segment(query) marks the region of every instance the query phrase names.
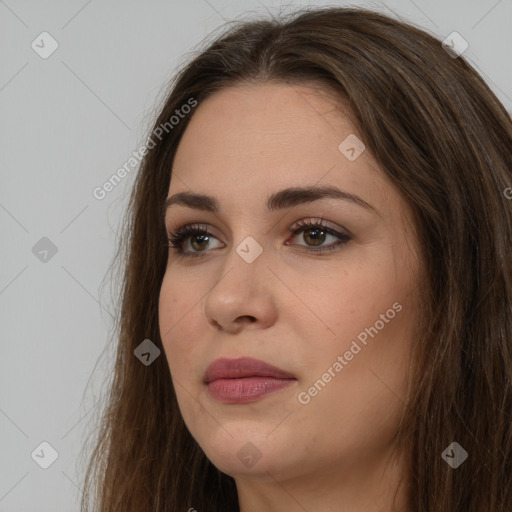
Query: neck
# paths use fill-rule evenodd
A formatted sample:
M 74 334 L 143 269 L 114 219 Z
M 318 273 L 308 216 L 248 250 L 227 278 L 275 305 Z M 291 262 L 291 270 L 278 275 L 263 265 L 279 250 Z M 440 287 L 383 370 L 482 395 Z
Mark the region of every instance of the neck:
M 299 467 L 292 471 L 263 471 L 259 474 L 235 478 L 238 494 L 240 512 L 280 512 L 284 510 L 293 512 L 410 512 L 409 496 L 405 479 L 401 479 L 400 465 L 388 457 L 378 461 L 370 457 L 366 461 L 352 461 L 336 467 L 325 467 L 313 472 L 301 472 Z

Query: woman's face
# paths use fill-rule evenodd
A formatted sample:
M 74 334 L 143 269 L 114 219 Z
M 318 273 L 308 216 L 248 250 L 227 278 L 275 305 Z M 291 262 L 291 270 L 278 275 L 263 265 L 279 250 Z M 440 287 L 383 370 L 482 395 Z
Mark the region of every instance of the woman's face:
M 403 406 L 413 332 L 417 316 L 417 292 L 420 268 L 411 212 L 367 150 L 359 145 L 356 129 L 326 90 L 303 85 L 260 84 L 227 88 L 211 96 L 197 107 L 176 153 L 168 195 L 188 194 L 168 207 L 165 219 L 167 230 L 174 233 L 181 227 L 200 224 L 208 233 L 185 234 L 180 244 L 183 256 L 171 249 L 159 301 L 160 331 L 181 413 L 188 429 L 214 465 L 240 482 L 250 478 L 310 478 L 334 479 L 350 474 L 352 479 L 383 469 Z M 248 368 L 245 376 L 221 373 L 237 367 L 223 367 L 209 384 L 203 382 L 208 365 L 220 358 L 237 359 L 243 357 L 256 358 L 287 372 L 287 380 Z M 317 188 L 338 190 L 337 194 L 305 193 L 306 189 Z

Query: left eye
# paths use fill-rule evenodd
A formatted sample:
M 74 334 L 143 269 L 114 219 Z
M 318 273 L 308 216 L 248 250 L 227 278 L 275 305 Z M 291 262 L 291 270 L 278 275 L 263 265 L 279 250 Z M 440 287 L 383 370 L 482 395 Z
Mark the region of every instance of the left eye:
M 299 221 L 301 222 L 292 229 L 292 233 L 296 236 L 302 233 L 302 239 L 306 242 L 305 246 L 312 252 L 318 252 L 330 250 L 334 250 L 338 246 L 346 244 L 350 240 L 350 236 L 347 234 L 339 232 L 336 230 L 319 222 L 303 221 Z M 326 240 L 329 236 L 333 237 L 339 241 L 327 245 L 323 245 Z M 290 245 L 287 241 L 286 245 Z

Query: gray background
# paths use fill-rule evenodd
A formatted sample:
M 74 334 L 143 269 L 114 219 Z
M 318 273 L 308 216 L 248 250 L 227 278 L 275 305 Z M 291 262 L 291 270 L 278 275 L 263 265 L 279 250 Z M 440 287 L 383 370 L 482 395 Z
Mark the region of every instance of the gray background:
M 78 510 L 84 463 L 78 456 L 94 423 L 105 380 L 109 377 L 114 343 L 109 344 L 113 311 L 112 292 L 120 285 L 107 273 L 118 243 L 119 223 L 134 176 L 134 170 L 102 200 L 94 198 L 93 189 L 101 186 L 143 144 L 166 85 L 175 70 L 211 31 L 231 19 L 308 5 L 323 5 L 327 3 L 216 0 L 166 1 L 30 1 L 0 0 L 0 135 L 3 149 L 0 153 L 0 223 L 2 239 L 0 273 L 0 512 L 54 512 Z M 354 2 L 413 22 L 442 38 L 457 30 L 470 45 L 463 55 L 479 70 L 508 110 L 512 112 L 512 0 L 462 0 L 452 1 L 398 0 L 387 2 Z M 45 60 L 30 46 L 33 41 L 47 52 L 50 40 L 38 36 L 46 30 L 58 43 L 58 49 Z M 59 456 L 46 470 L 39 465 L 50 461 L 51 451 L 41 442 L 48 442 Z M 331 4 L 350 5 L 341 1 Z

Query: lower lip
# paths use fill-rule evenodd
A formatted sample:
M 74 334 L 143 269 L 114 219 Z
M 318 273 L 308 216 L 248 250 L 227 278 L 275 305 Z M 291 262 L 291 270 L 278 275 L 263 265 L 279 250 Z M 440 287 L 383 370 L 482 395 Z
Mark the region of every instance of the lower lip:
M 213 398 L 224 403 L 245 403 L 254 401 L 268 394 L 286 387 L 292 384 L 297 379 L 287 379 L 268 377 L 245 377 L 247 378 L 229 379 L 218 379 L 209 383 L 208 388 Z

